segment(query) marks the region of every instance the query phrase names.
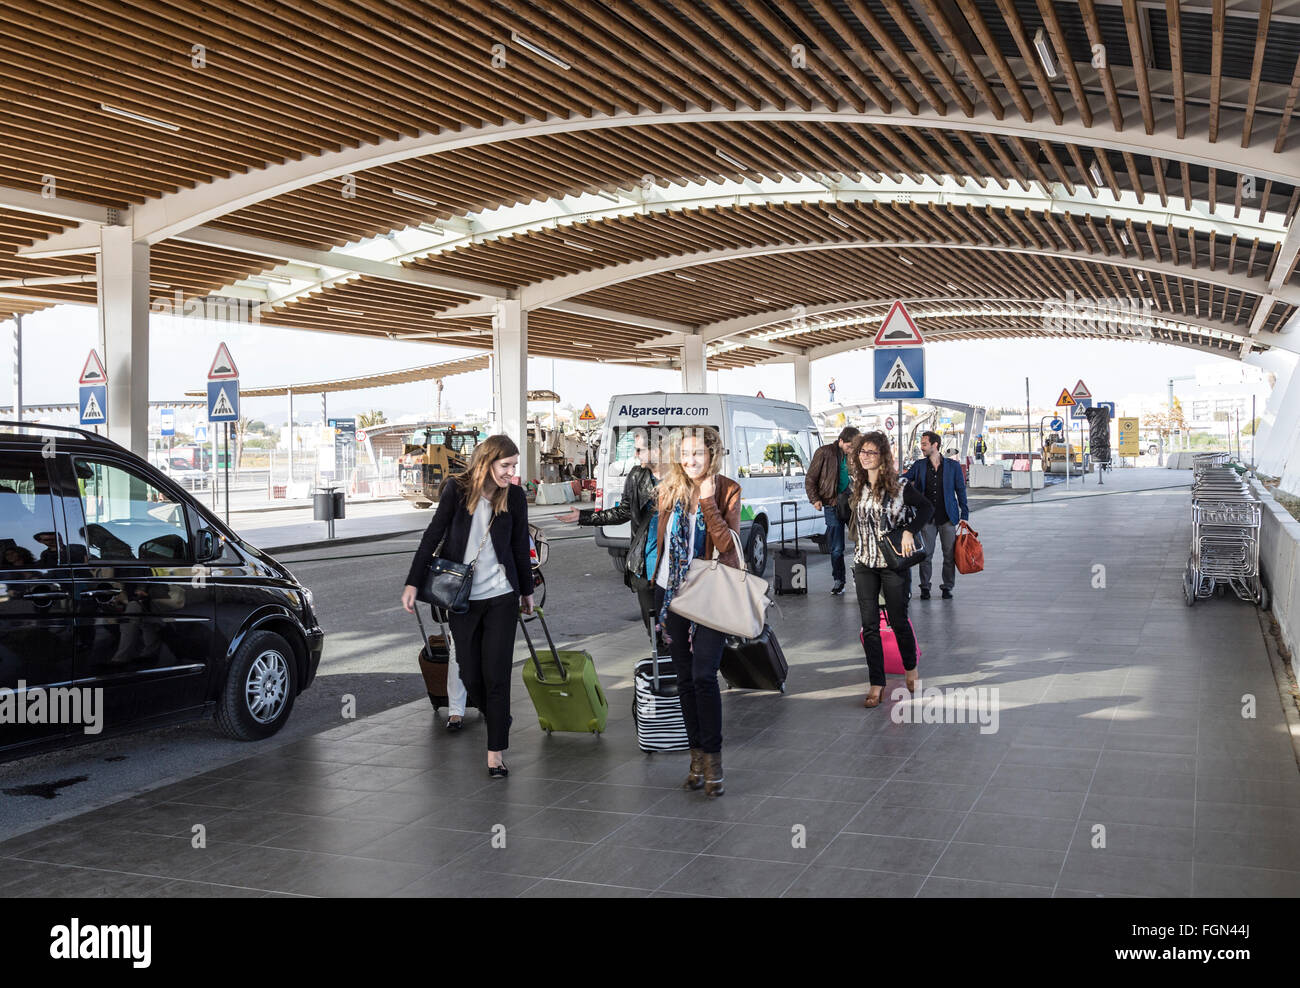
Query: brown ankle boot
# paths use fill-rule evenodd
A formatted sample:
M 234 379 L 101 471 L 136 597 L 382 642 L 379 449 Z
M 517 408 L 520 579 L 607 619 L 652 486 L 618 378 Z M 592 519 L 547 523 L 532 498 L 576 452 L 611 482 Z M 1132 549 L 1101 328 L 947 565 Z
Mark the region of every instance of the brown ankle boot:
M 712 798 L 724 795 L 724 777 L 721 757 L 720 753 L 707 753 L 703 754 L 704 764 L 704 787 L 706 796 Z
M 704 786 L 704 764 L 705 754 L 700 748 L 690 748 L 690 765 L 687 778 L 682 787 L 691 790 L 698 790 Z

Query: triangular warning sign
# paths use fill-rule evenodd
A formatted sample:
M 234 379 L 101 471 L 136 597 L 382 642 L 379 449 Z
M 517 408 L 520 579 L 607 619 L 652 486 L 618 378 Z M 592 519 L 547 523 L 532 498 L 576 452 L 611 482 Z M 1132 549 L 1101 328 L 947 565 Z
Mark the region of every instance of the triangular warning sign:
M 226 388 L 222 387 L 218 392 L 216 400 L 210 413 L 210 417 L 227 416 L 235 416 L 236 412 L 228 396 Z
M 579 421 L 596 421 L 596 416 L 591 407 L 588 403 L 579 416 Z
M 208 380 L 237 379 L 239 375 L 233 360 L 224 341 L 219 346 L 208 374 Z
M 761 399 L 766 397 L 765 396 L 764 394 L 761 390 L 757 392 L 756 397 Z
M 104 414 L 98 403 L 95 393 L 93 391 L 89 394 L 87 402 L 81 416 L 83 423 L 87 423 L 98 420 L 104 420 Z
M 1075 406 L 1077 403 L 1071 396 L 1068 390 L 1063 389 L 1056 403 L 1056 407 L 1064 407 Z
M 880 393 L 895 392 L 913 392 L 919 390 L 917 383 L 907 369 L 900 355 L 898 356 L 887 373 L 880 389 Z
M 874 339 L 874 346 L 891 346 L 924 345 L 924 340 L 903 303 L 896 300 L 885 318 Z
M 1074 398 L 1091 398 L 1092 394 L 1085 384 L 1082 379 L 1080 379 L 1071 393 Z
M 92 385 L 105 384 L 108 379 L 102 363 L 96 351 L 92 349 L 87 358 L 80 376 L 79 383 L 83 385 Z

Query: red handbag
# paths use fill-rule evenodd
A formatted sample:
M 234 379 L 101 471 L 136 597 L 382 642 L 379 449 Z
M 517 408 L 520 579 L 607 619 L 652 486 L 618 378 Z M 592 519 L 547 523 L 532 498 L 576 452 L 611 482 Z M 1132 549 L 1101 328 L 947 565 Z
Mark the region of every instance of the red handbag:
M 984 557 L 982 545 L 978 539 L 978 533 L 964 520 L 960 522 L 954 544 L 954 553 L 956 569 L 963 574 L 970 574 L 982 571 L 984 567 Z

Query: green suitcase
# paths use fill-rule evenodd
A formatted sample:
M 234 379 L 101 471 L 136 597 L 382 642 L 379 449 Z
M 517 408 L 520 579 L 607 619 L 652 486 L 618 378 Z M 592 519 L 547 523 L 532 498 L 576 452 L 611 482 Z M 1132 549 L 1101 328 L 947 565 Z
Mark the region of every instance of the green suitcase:
M 556 649 L 539 607 L 535 612 L 552 653 L 545 663 L 540 660 L 522 616 L 518 619 L 531 655 L 531 663 L 525 662 L 523 669 L 523 680 L 538 715 L 539 726 L 548 733 L 557 731 L 601 734 L 605 729 L 609 705 L 598 679 L 592 658 L 588 652 L 579 650 L 560 651 Z

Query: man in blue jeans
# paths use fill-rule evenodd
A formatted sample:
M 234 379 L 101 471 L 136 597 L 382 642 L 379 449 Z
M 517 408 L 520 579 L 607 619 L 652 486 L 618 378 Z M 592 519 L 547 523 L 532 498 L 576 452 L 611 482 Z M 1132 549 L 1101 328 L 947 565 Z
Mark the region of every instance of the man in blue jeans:
M 849 486 L 848 456 L 854 439 L 860 434 L 858 429 L 848 426 L 841 431 L 837 440 L 820 447 L 815 453 L 805 478 L 805 493 L 815 509 L 823 511 L 826 524 L 826 534 L 831 554 L 833 583 L 832 594 L 839 595 L 844 592 L 846 577 L 844 558 L 845 544 L 845 525 L 836 517 L 835 506 L 837 496 Z

